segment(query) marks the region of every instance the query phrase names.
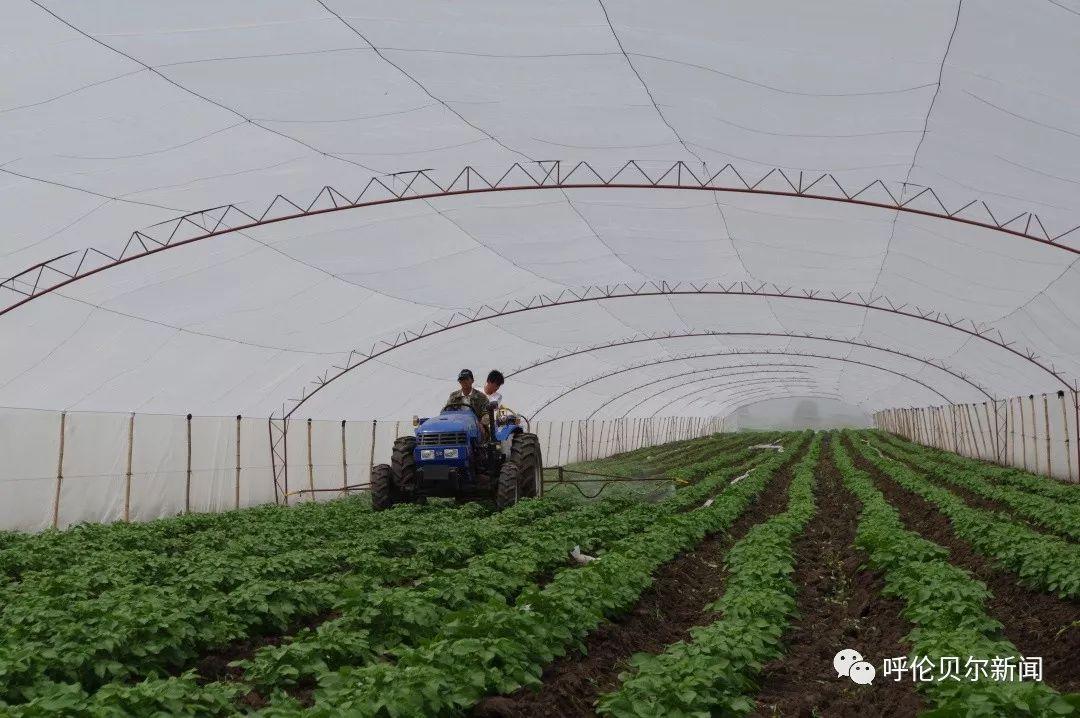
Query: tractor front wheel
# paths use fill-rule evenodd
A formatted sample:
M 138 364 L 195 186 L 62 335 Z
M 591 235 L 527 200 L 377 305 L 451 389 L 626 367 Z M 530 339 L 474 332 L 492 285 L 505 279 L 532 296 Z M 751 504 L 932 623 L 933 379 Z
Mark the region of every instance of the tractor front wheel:
M 501 511 L 515 504 L 521 494 L 520 490 L 521 474 L 518 466 L 513 461 L 509 460 L 502 465 L 498 478 L 496 493 L 496 509 Z
M 373 509 L 378 512 L 394 506 L 396 493 L 393 483 L 393 474 L 390 466 L 386 464 L 380 464 L 373 467 L 370 479 L 370 487 Z
M 417 439 L 413 436 L 404 436 L 396 439 L 393 446 L 391 461 L 392 472 L 397 491 L 404 497 L 411 498 L 416 491 L 416 466 L 414 452 Z

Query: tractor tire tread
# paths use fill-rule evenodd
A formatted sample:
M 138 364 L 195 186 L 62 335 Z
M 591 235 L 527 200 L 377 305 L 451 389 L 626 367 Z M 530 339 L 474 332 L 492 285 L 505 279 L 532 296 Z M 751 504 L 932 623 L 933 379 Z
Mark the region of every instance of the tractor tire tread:
M 539 438 L 535 434 L 527 433 L 517 433 L 512 440 L 510 460 L 518 466 L 521 474 L 526 475 L 533 470 L 542 471 L 542 457 Z M 539 491 L 533 482 L 524 487 L 520 495 L 524 497 L 536 497 Z
M 372 506 L 375 511 L 382 511 L 393 506 L 396 498 L 393 483 L 393 475 L 391 467 L 386 464 L 378 464 L 373 467 L 370 479 L 370 486 Z
M 520 487 L 520 472 L 515 462 L 508 460 L 503 464 L 499 474 L 496 492 L 496 508 L 501 511 L 515 504 L 521 496 Z

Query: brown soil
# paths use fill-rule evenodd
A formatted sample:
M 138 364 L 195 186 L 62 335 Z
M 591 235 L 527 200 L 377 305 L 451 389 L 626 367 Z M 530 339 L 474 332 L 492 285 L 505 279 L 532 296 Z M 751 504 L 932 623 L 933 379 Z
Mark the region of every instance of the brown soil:
M 713 622 L 718 616 L 705 608 L 722 596 L 726 577 L 723 567 L 723 558 L 728 548 L 754 525 L 786 508 L 788 488 L 792 479 L 791 467 L 798 457 L 794 456 L 778 470 L 761 495 L 746 510 L 726 535 L 718 534 L 705 540 L 693 550 L 664 565 L 657 573 L 655 580 L 628 614 L 613 622 L 604 624 L 588 636 L 585 655 L 573 652 L 557 660 L 544 671 L 540 690 L 521 689 L 510 695 L 487 697 L 473 709 L 473 716 L 517 718 L 554 718 L 592 716 L 594 703 L 599 696 L 618 687 L 618 674 L 626 669 L 628 658 L 639 652 L 659 653 L 673 642 L 689 638 L 689 628 Z
M 817 473 L 818 511 L 796 544 L 797 619 L 784 637 L 786 648 L 784 656 L 764 667 L 755 716 L 823 716 L 846 718 L 877 716 L 914 716 L 920 710 L 920 700 L 912 682 L 879 681 L 863 687 L 835 674 L 832 665 L 833 656 L 843 648 L 855 648 L 868 660 L 879 665 L 883 658 L 910 655 L 912 647 L 903 638 L 914 627 L 900 616 L 902 601 L 881 597 L 883 581 L 879 573 L 859 570 L 867 556 L 853 546 L 860 502 L 845 487 L 831 457 L 831 451 L 826 446 Z
M 338 612 L 330 611 L 303 619 L 291 625 L 286 631 L 241 639 L 218 649 L 206 652 L 200 657 L 195 665 L 195 670 L 201 684 L 217 681 L 230 680 L 235 681 L 243 679 L 242 669 L 228 666 L 230 662 L 250 659 L 259 648 L 279 645 L 295 634 L 306 628 L 314 628 L 322 623 L 341 616 Z
M 987 614 L 1003 623 L 1003 636 L 1013 643 L 1024 656 L 1043 658 L 1043 678 L 1048 685 L 1062 692 L 1080 691 L 1080 662 L 1076 658 L 1080 653 L 1080 603 L 1024 588 L 1012 572 L 995 566 L 992 560 L 975 552 L 970 545 L 955 536 L 948 518 L 938 511 L 934 505 L 902 487 L 877 469 L 849 445 L 849 452 L 857 466 L 871 475 L 877 486 L 899 513 L 906 527 L 949 549 L 951 563 L 967 570 L 987 584 L 993 595 L 986 605 Z

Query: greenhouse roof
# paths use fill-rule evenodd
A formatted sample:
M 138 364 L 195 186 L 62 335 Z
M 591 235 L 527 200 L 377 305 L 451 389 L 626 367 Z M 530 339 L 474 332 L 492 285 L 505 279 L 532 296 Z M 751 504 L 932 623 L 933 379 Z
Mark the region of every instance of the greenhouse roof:
M 967 402 L 1068 388 L 1080 377 L 1080 325 L 1072 316 L 1080 299 L 1080 102 L 1080 3 L 1068 0 L 944 3 L 453 2 L 314 0 L 156 3 L 29 0 L 0 6 L 4 87 L 0 99 L 0 276 L 0 405 L 51 409 L 333 417 L 399 417 L 435 409 L 462 367 L 507 373 L 507 400 L 540 417 L 712 416 L 770 397 L 828 397 L 866 408 Z

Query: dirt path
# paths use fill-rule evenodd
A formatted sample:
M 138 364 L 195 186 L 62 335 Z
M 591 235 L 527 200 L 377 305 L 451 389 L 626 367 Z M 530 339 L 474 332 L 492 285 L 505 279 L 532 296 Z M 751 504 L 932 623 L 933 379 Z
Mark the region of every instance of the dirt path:
M 914 716 L 920 708 L 920 700 L 911 682 L 877 681 L 871 686 L 860 686 L 837 676 L 831 665 L 835 653 L 845 648 L 855 648 L 868 660 L 880 665 L 882 658 L 910 655 L 911 647 L 903 638 L 913 626 L 901 617 L 902 601 L 881 597 L 883 581 L 878 573 L 858 570 L 867 557 L 853 546 L 860 504 L 844 486 L 832 460 L 831 451 L 826 444 L 816 476 L 818 511 L 796 546 L 797 619 L 784 638 L 787 648 L 784 657 L 764 667 L 755 716 L 824 716 L 843 718 L 878 716 Z
M 950 552 L 950 562 L 969 571 L 987 584 L 993 596 L 987 603 L 987 613 L 1004 625 L 1003 634 L 1025 657 L 1043 657 L 1043 676 L 1046 683 L 1061 692 L 1074 692 L 1080 689 L 1080 604 L 1020 586 L 1015 574 L 994 567 L 992 561 L 974 552 L 970 545 L 956 537 L 947 518 L 932 504 L 904 488 L 878 470 L 848 444 L 849 451 L 856 465 L 873 477 L 876 485 L 898 511 L 906 527 L 948 548 Z
M 722 595 L 726 578 L 722 562 L 728 548 L 754 525 L 786 508 L 788 489 L 792 479 L 791 467 L 805 452 L 805 448 L 778 470 L 763 492 L 735 523 L 728 534 L 711 537 L 689 552 L 664 565 L 632 611 L 618 621 L 605 624 L 588 636 L 586 655 L 574 652 L 557 660 L 544 671 L 540 691 L 522 689 L 510 695 L 489 697 L 475 707 L 472 715 L 485 717 L 526 718 L 577 718 L 594 715 L 593 705 L 597 697 L 618 687 L 618 674 L 626 669 L 628 659 L 637 652 L 660 652 L 671 643 L 688 638 L 690 628 L 712 622 L 719 616 L 703 609 Z

